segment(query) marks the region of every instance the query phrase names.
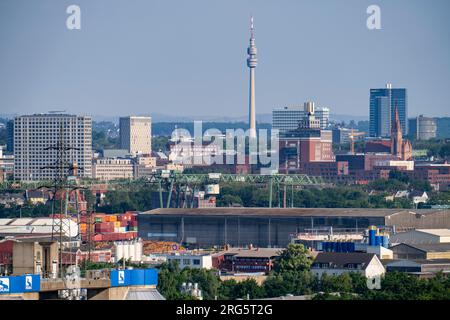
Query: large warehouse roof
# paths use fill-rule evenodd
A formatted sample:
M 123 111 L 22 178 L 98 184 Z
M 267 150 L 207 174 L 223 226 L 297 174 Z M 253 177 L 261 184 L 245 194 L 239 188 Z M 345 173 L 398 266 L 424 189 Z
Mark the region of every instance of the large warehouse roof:
M 432 214 L 443 210 L 435 210 L 421 209 L 417 210 L 401 209 L 377 209 L 343 208 L 240 208 L 242 207 L 234 208 L 223 207 L 225 208 L 196 208 L 192 209 L 184 208 L 161 208 L 147 211 L 140 214 L 159 215 L 169 215 L 178 216 L 182 215 L 189 216 L 269 216 L 292 217 L 309 217 L 313 216 L 318 217 L 328 216 L 333 217 L 385 217 L 392 216 L 397 214 L 406 213 L 425 215 Z

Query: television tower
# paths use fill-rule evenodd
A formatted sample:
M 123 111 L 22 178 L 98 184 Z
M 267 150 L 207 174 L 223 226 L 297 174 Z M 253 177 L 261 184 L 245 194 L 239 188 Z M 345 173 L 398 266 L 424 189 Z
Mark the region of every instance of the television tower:
M 249 46 L 247 50 L 248 56 L 247 61 L 247 65 L 250 69 L 250 79 L 249 100 L 249 120 L 250 138 L 256 138 L 256 121 L 255 98 L 255 69 L 257 65 L 257 56 L 256 58 L 257 51 L 254 34 L 254 30 L 253 15 L 250 20 L 251 23 L 250 28 L 250 32 L 251 34 Z

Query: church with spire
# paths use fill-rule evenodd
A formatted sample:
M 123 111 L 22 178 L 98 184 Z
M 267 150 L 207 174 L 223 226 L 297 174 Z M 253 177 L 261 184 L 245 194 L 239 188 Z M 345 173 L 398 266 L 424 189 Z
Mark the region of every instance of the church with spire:
M 401 124 L 399 117 L 398 108 L 396 105 L 394 120 L 391 127 L 391 154 L 402 160 L 412 160 L 412 143 L 408 140 L 403 140 L 403 136 Z

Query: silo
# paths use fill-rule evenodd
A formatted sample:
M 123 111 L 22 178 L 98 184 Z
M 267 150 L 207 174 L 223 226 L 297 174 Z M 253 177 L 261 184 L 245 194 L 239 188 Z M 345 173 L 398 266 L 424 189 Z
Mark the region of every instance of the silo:
M 122 242 L 123 246 L 123 256 L 119 258 L 124 258 L 126 260 L 128 259 L 130 255 L 129 250 L 129 243 L 127 242 Z
M 115 260 L 116 262 L 120 260 L 123 256 L 123 247 L 121 243 L 117 242 L 113 243 L 115 244 Z
M 388 248 L 389 248 L 389 236 L 386 234 L 381 237 L 383 237 L 383 241 L 382 243 L 383 247 Z
M 344 250 L 342 251 L 346 252 L 350 252 L 350 242 L 346 242 L 342 244 L 344 245 Z
M 135 244 L 135 261 L 141 261 L 142 259 L 143 244 L 142 240 L 137 240 Z
M 350 243 L 349 244 L 349 252 L 354 252 L 355 250 L 355 244 L 356 243 L 352 242 Z
M 383 242 L 383 237 L 378 235 L 376 237 L 376 246 L 381 246 Z
M 374 226 L 370 226 L 369 229 L 369 245 L 372 246 L 377 245 L 375 244 L 376 238 L 376 227 Z

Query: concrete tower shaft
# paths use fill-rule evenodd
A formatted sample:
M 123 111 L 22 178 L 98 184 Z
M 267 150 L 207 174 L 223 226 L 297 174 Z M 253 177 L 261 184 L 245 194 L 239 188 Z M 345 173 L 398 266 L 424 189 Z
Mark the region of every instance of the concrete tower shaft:
M 253 17 L 251 17 L 251 21 L 250 32 L 251 34 L 249 46 L 247 50 L 248 57 L 247 60 L 247 65 L 250 69 L 249 107 L 249 120 L 250 138 L 256 138 L 256 120 L 255 97 L 255 69 L 257 65 L 257 60 L 256 53 L 257 55 L 257 50 L 255 42 L 254 31 Z

